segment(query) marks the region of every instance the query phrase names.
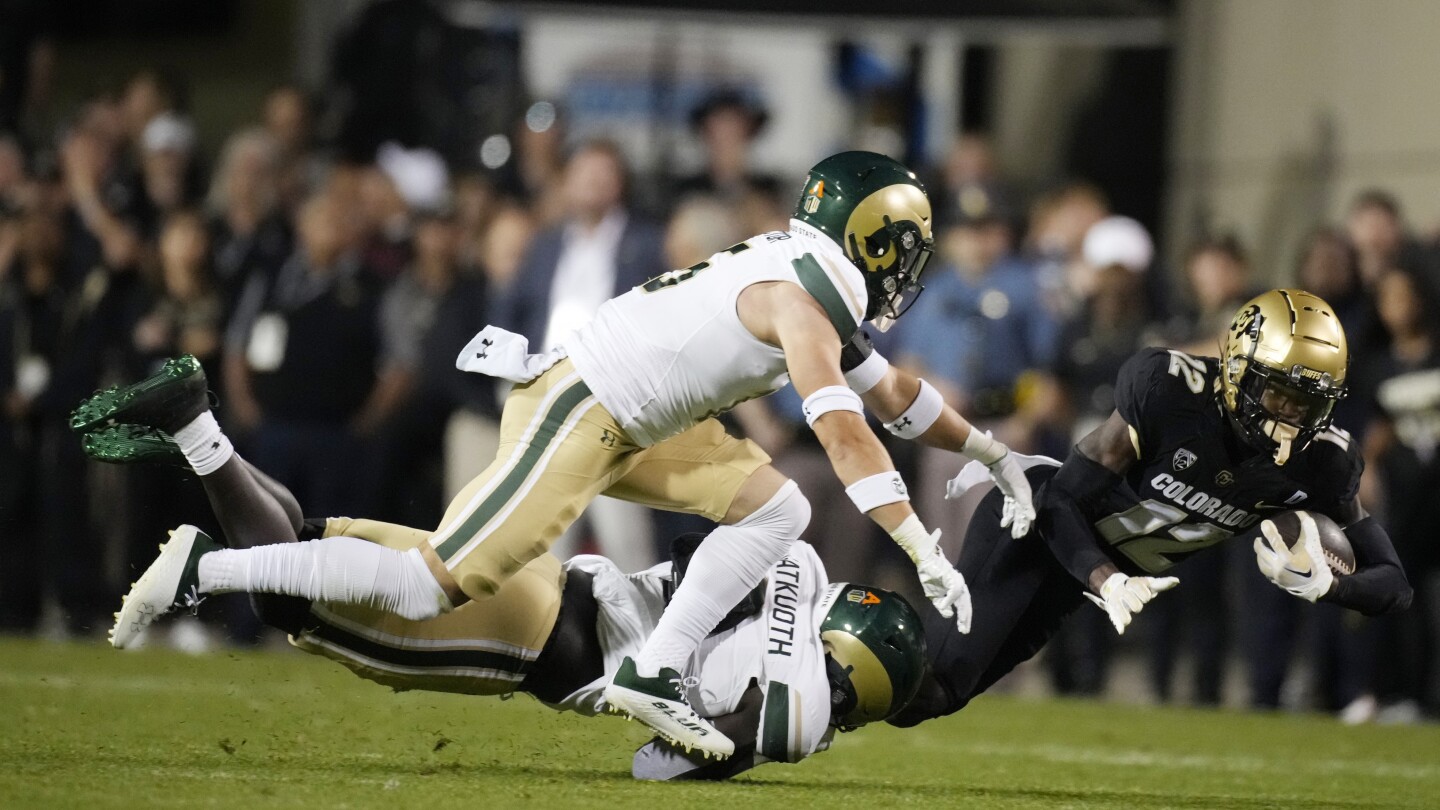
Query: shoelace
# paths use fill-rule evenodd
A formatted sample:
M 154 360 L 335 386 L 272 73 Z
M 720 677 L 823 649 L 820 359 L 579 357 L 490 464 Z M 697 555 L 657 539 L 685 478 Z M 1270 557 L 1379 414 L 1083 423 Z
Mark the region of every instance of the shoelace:
M 189 591 L 184 594 L 180 606 L 191 611 L 191 615 L 198 616 L 198 609 L 201 603 L 206 600 L 207 596 L 199 593 L 197 585 L 192 585 Z
M 669 682 L 675 686 L 682 702 L 689 706 L 688 697 L 685 691 L 692 688 L 698 687 L 700 683 L 698 676 L 686 676 L 669 679 Z

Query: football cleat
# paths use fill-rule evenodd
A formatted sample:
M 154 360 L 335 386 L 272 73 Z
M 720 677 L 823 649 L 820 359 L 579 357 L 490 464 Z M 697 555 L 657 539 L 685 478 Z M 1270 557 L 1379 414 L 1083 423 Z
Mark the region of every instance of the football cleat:
M 83 402 L 70 414 L 70 428 L 77 432 L 86 433 L 102 426 L 128 423 L 157 428 L 172 434 L 210 408 L 206 377 L 200 363 L 194 356 L 186 355 L 166 361 L 157 373 L 134 384 L 112 387 L 96 393 Z
M 160 546 L 160 555 L 132 586 L 123 601 L 110 634 L 110 643 L 118 649 L 125 649 L 154 621 L 177 607 L 196 608 L 205 597 L 198 590 L 198 561 L 203 554 L 223 548 L 202 531 L 192 525 L 183 525 L 170 532 L 170 540 Z
M 734 753 L 734 743 L 707 720 L 699 716 L 689 704 L 681 689 L 682 679 L 674 669 L 661 668 L 656 676 L 647 678 L 638 675 L 634 661 L 626 656 L 611 683 L 606 686 L 604 694 L 608 712 L 641 721 L 663 739 L 688 751 L 697 750 L 706 757 L 727 758 Z
M 96 430 L 82 436 L 83 452 L 90 458 L 101 462 L 117 464 L 148 463 L 170 463 L 187 466 L 185 458 L 178 445 L 171 436 L 157 429 L 141 425 L 121 424 Z

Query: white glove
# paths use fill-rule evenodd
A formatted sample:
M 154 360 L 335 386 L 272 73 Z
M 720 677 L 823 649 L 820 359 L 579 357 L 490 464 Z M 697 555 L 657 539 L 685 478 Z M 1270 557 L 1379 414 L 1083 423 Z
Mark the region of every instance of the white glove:
M 1086 592 L 1084 596 L 1107 612 L 1118 634 L 1122 635 L 1134 616 L 1159 593 L 1169 590 L 1179 583 L 1176 577 L 1132 577 L 1118 572 L 1113 574 L 1102 583 L 1099 597 Z
M 1294 552 L 1286 545 L 1273 521 L 1267 519 L 1260 524 L 1265 543 L 1261 538 L 1255 538 L 1254 547 L 1258 568 L 1272 583 L 1292 594 L 1313 603 L 1329 592 L 1333 585 L 1334 576 L 1326 560 L 1314 518 L 1302 511 L 1299 515 L 1301 530 Z
M 944 617 L 955 616 L 958 632 L 968 634 L 971 628 L 972 608 L 969 590 L 962 574 L 949 563 L 937 549 L 928 555 L 916 561 L 916 568 L 926 596 Z M 938 538 L 941 532 L 937 529 L 931 537 Z
M 963 634 L 968 634 L 971 626 L 972 610 L 969 590 L 962 574 L 945 559 L 938 546 L 940 529 L 928 534 L 916 515 L 911 515 L 890 534 L 895 541 L 910 557 L 915 564 L 925 594 L 943 617 L 955 616 L 957 629 Z
M 1027 534 L 1036 517 L 1031 488 L 1022 468 L 1008 447 L 992 438 L 988 432 L 982 434 L 972 428 L 961 451 L 985 465 L 992 479 L 1005 497 L 1000 527 L 1010 527 L 1012 538 L 1019 539 Z M 963 473 L 947 482 L 946 499 L 959 498 L 967 488 Z

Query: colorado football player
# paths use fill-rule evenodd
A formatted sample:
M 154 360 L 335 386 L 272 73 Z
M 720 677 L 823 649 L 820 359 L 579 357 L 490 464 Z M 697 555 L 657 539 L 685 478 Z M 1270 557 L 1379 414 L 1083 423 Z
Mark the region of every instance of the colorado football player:
M 984 462 L 1007 499 L 1009 526 L 1019 537 L 1033 516 L 1029 483 L 1006 447 L 973 429 L 928 383 L 875 363 L 847 377 L 841 369 L 841 349 L 865 319 L 886 328 L 917 294 L 932 244 L 930 202 L 914 174 L 891 158 L 869 152 L 845 152 L 821 161 L 810 171 L 788 230 L 761 234 L 687 268 L 666 273 L 603 304 L 591 322 L 546 354 L 529 354 L 526 338 L 488 326 L 461 352 L 459 367 L 516 382 L 503 408 L 499 454 L 452 502 L 437 530 L 407 549 L 393 549 L 344 537 L 247 549 L 221 549 L 196 539 L 170 543 L 125 599 L 113 642 L 124 647 L 135 628 L 171 608 L 175 592 L 268 592 L 368 606 L 415 620 L 446 614 L 468 601 L 490 599 L 524 566 L 541 555 L 600 493 L 662 509 L 700 513 L 723 524 L 695 554 L 688 577 L 638 655 L 622 663 L 605 697 L 610 707 L 641 720 L 669 739 L 725 757 L 733 743 L 691 709 L 679 684 L 679 669 L 720 619 L 780 560 L 809 523 L 809 502 L 754 443 L 728 436 L 713 415 L 793 382 L 804 401 L 805 414 L 857 508 L 875 520 L 909 555 L 934 606 L 964 633 L 971 622 L 966 582 L 937 552 L 938 533 L 927 531 L 909 505 L 906 486 L 862 415 L 866 406 L 901 434 Z M 234 451 L 208 411 L 203 372 L 178 360 L 149 381 L 95 395 L 75 412 L 71 427 L 86 433 L 106 424 L 136 423 L 171 433 L 203 481 L 225 473 Z
M 970 587 L 977 620 L 973 633 L 963 636 L 925 610 L 931 670 L 915 702 L 892 721 L 903 726 L 956 711 L 1019 663 L 1033 656 L 1069 614 L 1090 600 L 1107 612 L 1118 634 L 1147 603 L 1179 582 L 1165 574 L 1177 561 L 1238 534 L 1253 535 L 1258 567 L 1275 585 L 1309 602 L 1327 601 L 1369 614 L 1403 610 L 1413 595 L 1387 534 L 1356 500 L 1364 462 L 1347 432 L 1330 425 L 1332 407 L 1346 392 L 1349 357 L 1345 334 L 1328 303 L 1300 290 L 1279 289 L 1262 294 L 1239 308 L 1228 330 L 1220 359 L 1199 357 L 1161 348 L 1142 349 L 1121 368 L 1116 385 L 1116 408 L 1109 420 L 1080 441 L 1063 464 L 1041 457 L 1024 459 L 1040 512 L 1032 535 L 1016 540 L 999 530 L 1002 502 L 969 467 L 951 484 L 955 495 L 977 505 L 957 562 Z M 1336 576 L 1328 564 L 1313 520 L 1301 520 L 1302 531 L 1291 547 L 1282 541 L 1268 517 L 1297 508 L 1328 516 L 1344 529 L 1358 564 L 1352 575 Z

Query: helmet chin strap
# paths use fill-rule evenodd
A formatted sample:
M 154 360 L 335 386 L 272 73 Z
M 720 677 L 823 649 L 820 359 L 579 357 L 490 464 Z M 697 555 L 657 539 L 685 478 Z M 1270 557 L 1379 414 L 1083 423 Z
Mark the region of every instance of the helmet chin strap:
M 1262 421 L 1262 427 L 1268 436 L 1278 444 L 1274 456 L 1275 465 L 1282 466 L 1287 463 L 1291 455 L 1293 442 L 1298 436 L 1299 428 L 1273 419 Z

